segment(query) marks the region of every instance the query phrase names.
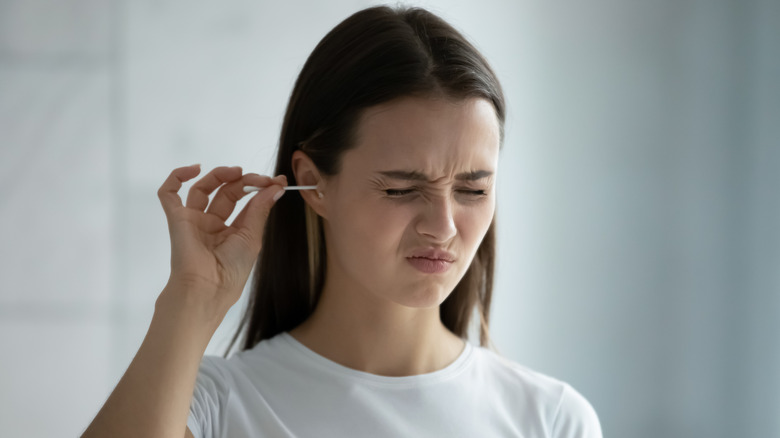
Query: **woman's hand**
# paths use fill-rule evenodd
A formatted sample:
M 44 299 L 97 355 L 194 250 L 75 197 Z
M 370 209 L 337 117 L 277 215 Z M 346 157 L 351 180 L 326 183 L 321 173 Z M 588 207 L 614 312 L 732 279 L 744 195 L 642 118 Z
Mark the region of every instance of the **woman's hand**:
M 261 248 L 263 230 L 270 210 L 287 185 L 286 177 L 280 176 L 274 178 L 252 174 L 242 175 L 241 167 L 217 167 L 200 179 L 190 188 L 185 206 L 178 194 L 183 182 L 190 180 L 200 173 L 199 165 L 174 169 L 159 190 L 158 195 L 167 218 L 171 242 L 171 273 L 168 284 L 158 301 L 168 294 L 176 307 L 186 304 L 205 305 L 222 317 L 239 298 Z M 251 198 L 229 227 L 225 223 L 235 208 L 237 201 L 246 195 L 242 188 L 248 185 L 267 188 Z M 209 194 L 217 191 L 209 205 Z

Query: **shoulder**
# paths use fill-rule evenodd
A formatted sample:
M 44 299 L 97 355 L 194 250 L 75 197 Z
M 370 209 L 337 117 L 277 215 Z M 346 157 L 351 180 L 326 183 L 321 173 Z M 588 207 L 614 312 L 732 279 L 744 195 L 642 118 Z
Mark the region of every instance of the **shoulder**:
M 228 393 L 242 387 L 251 381 L 259 371 L 267 371 L 274 368 L 271 364 L 264 363 L 274 359 L 274 354 L 268 352 L 270 341 L 265 340 L 251 349 L 236 352 L 227 358 L 211 355 L 203 355 L 199 367 L 196 385 L 207 391 L 213 393 Z
M 287 358 L 289 354 L 280 335 L 273 338 L 261 341 L 252 348 L 235 352 L 227 358 L 213 355 L 204 355 L 200 362 L 199 373 L 214 379 L 228 381 L 240 380 L 248 374 L 253 374 L 260 370 L 274 369 L 279 366 L 278 362 Z
M 602 433 L 598 417 L 595 410 L 585 397 L 569 384 L 558 379 L 534 370 L 504 357 L 495 352 L 482 347 L 477 347 L 480 367 L 490 380 L 508 392 L 507 397 L 513 400 L 515 406 L 524 406 L 524 415 L 533 414 L 537 415 L 552 438 L 602 438 Z
M 564 384 L 563 391 L 557 411 L 552 424 L 553 436 L 563 438 L 585 437 L 590 438 L 602 438 L 602 433 L 600 423 L 597 415 L 591 404 L 578 392 L 568 384 Z
M 200 364 L 195 384 L 194 393 L 194 400 L 206 405 L 222 405 L 226 400 L 231 391 L 233 379 L 231 378 L 228 365 L 229 361 L 221 357 L 207 355 L 202 358 Z

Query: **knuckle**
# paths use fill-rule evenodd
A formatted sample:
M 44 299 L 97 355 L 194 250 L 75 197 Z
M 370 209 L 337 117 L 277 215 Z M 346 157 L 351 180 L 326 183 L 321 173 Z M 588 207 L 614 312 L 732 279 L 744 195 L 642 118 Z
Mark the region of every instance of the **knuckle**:
M 260 208 L 259 211 L 260 216 L 264 223 L 269 218 L 270 214 L 270 208 L 263 206 L 265 207 Z
M 237 203 L 240 198 L 241 197 L 237 194 L 231 191 L 226 191 L 224 195 L 226 200 L 230 203 L 233 204 Z
M 248 233 L 237 233 L 237 237 L 239 237 L 239 242 L 249 253 L 254 254 L 259 253 L 261 244 L 257 241 L 260 239 L 255 239 L 252 234 Z

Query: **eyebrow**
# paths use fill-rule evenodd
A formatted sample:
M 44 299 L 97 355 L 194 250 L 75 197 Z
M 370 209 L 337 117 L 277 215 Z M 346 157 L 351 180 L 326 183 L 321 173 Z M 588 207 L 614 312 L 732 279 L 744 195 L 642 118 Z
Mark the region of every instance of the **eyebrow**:
M 432 181 L 424 173 L 417 171 L 393 170 L 389 171 L 383 171 L 377 172 L 380 174 L 390 178 L 402 180 L 417 181 Z M 461 181 L 474 181 L 494 175 L 493 172 L 485 170 L 478 170 L 476 171 L 465 172 L 456 175 L 454 179 Z

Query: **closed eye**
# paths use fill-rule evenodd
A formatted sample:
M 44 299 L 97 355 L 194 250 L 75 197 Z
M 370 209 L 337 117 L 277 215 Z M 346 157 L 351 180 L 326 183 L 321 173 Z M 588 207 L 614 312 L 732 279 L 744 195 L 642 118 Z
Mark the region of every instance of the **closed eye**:
M 399 197 L 410 194 L 416 189 L 387 189 L 385 191 L 388 196 L 395 197 Z M 471 196 L 486 196 L 487 194 L 485 190 L 458 190 L 458 193 L 465 194 Z
M 486 191 L 484 190 L 459 190 L 459 192 L 473 196 L 483 196 L 487 195 Z
M 386 192 L 388 196 L 395 197 L 407 195 L 413 191 L 413 189 L 388 189 L 384 191 Z

